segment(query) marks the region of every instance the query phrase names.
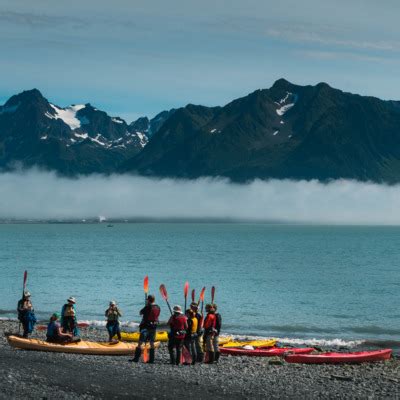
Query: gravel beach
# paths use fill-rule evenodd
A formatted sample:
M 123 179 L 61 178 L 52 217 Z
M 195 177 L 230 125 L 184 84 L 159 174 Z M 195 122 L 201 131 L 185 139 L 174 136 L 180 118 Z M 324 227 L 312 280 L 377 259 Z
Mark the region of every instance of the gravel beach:
M 287 364 L 276 358 L 237 357 L 223 356 L 217 365 L 174 366 L 168 365 L 168 353 L 164 343 L 156 354 L 156 363 L 152 365 L 139 363 L 135 364 L 128 361 L 129 357 L 92 356 L 25 351 L 11 348 L 6 341 L 5 332 L 18 332 L 18 323 L 13 321 L 0 321 L 0 399 L 21 398 L 43 399 L 142 398 L 152 399 L 163 398 L 195 398 L 200 399 L 249 398 L 312 399 L 317 398 L 400 399 L 400 359 L 394 359 L 381 363 L 337 366 L 321 365 L 305 365 Z M 81 331 L 82 337 L 89 340 L 106 340 L 106 331 L 89 328 Z M 43 337 L 44 333 L 36 331 L 32 337 Z

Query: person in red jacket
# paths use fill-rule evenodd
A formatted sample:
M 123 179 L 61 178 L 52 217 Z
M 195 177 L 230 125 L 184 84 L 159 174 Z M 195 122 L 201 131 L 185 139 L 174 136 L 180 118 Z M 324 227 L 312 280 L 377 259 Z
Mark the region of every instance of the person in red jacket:
M 139 342 L 134 355 L 133 362 L 139 362 L 142 347 L 146 342 L 150 341 L 150 350 L 149 363 L 154 363 L 155 355 L 155 348 L 154 343 L 156 338 L 156 334 L 157 326 L 159 322 L 160 308 L 155 302 L 155 296 L 150 294 L 147 298 L 146 306 L 140 311 L 140 315 L 142 316 L 142 320 L 139 326 L 140 334 Z
M 170 318 L 168 322 L 170 329 L 168 347 L 169 352 L 170 356 L 170 360 L 171 364 L 179 365 L 181 362 L 181 355 L 185 337 L 188 329 L 187 318 L 182 312 L 182 310 L 180 306 L 177 305 L 173 307 L 173 314 Z
M 215 309 L 212 304 L 207 304 L 205 308 L 207 315 L 204 321 L 204 337 L 203 339 L 205 343 L 205 348 L 207 353 L 208 359 L 207 363 L 211 364 L 214 363 L 215 359 L 214 338 L 217 333 L 217 319 L 215 313 Z

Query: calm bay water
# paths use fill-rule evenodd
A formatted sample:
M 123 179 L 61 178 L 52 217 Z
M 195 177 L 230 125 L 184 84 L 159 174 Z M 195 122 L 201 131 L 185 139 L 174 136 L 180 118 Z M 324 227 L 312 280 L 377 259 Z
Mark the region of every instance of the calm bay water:
M 159 297 L 158 286 L 165 282 L 172 304 L 183 304 L 183 285 L 186 280 L 199 292 L 202 286 L 207 286 L 206 301 L 210 299 L 210 286 L 216 285 L 216 300 L 224 319 L 224 330 L 228 333 L 280 337 L 304 340 L 315 338 L 342 341 L 361 340 L 400 341 L 400 227 L 355 227 L 246 224 L 193 224 L 145 223 L 141 224 L 114 224 L 113 228 L 102 224 L 28 224 L 0 225 L 0 318 L 15 317 L 14 310 L 22 289 L 23 270 L 29 271 L 28 285 L 36 311 L 40 318 L 48 318 L 51 312 L 59 311 L 66 298 L 72 295 L 77 297 L 78 319 L 104 321 L 103 314 L 111 298 L 117 300 L 124 313 L 124 321 L 138 321 L 138 312 L 144 301 L 143 278 L 147 273 L 150 279 L 150 291 L 155 294 L 162 309 L 163 320 L 168 318 L 168 309 Z

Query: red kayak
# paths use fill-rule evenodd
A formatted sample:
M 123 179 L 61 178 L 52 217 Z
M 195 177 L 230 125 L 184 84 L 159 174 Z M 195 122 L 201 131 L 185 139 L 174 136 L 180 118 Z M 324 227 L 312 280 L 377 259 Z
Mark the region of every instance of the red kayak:
M 88 323 L 82 322 L 77 324 L 78 328 L 86 328 L 90 326 L 90 324 Z M 42 331 L 47 330 L 47 325 L 37 325 L 36 328 L 37 330 Z
M 381 361 L 390 359 L 392 351 L 391 349 L 383 349 L 385 350 L 370 351 L 354 352 L 344 353 L 332 352 L 316 354 L 290 354 L 285 356 L 285 361 L 292 363 L 323 364 L 324 363 L 336 364 L 345 363 L 357 363 L 368 362 Z
M 289 348 L 281 347 L 283 348 L 275 347 L 271 347 L 262 349 L 260 348 L 253 349 L 235 348 L 227 348 L 221 347 L 220 350 L 221 354 L 240 356 L 252 356 L 265 357 L 282 356 L 287 353 L 296 354 L 308 354 L 315 350 L 313 348 Z

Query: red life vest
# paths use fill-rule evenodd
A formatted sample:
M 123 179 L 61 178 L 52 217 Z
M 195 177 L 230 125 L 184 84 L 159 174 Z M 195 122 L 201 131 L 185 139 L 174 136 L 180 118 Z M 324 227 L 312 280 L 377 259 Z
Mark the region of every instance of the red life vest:
M 217 320 L 215 314 L 211 313 L 208 313 L 204 322 L 204 326 L 205 330 L 210 331 L 211 331 L 216 328 L 216 324 Z
M 183 315 L 174 315 L 170 318 L 169 322 L 174 338 L 179 339 L 184 339 L 186 334 L 186 330 L 188 329 L 187 321 L 187 317 Z
M 154 304 L 150 305 L 146 305 L 139 313 L 143 316 L 142 321 L 140 325 L 140 329 L 145 329 L 143 328 L 151 329 L 155 329 L 158 323 L 158 319 L 160 314 L 160 308 L 157 304 Z

